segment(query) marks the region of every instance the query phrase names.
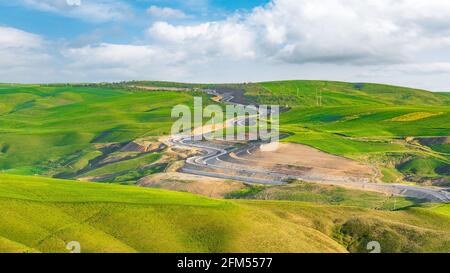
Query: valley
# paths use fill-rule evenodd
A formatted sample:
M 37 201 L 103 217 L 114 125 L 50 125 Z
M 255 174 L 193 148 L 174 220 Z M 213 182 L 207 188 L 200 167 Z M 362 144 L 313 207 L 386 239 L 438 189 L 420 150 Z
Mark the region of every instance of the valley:
M 113 84 L 47 85 L 0 85 L 0 198 L 3 204 L 2 215 L 17 214 L 16 219 L 5 218 L 0 227 L 0 251 L 64 252 L 64 242 L 74 237 L 82 240 L 88 252 L 364 252 L 367 239 L 380 239 L 388 252 L 448 252 L 449 233 L 448 218 L 450 156 L 448 152 L 450 128 L 450 97 L 444 94 L 393 86 L 313 81 L 286 81 L 282 82 L 234 84 L 191 84 L 160 82 L 128 82 Z M 281 106 L 280 127 L 282 136 L 279 150 L 265 153 L 260 147 L 266 143 L 255 141 L 197 141 L 169 136 L 173 120 L 170 111 L 175 105 L 182 104 L 193 107 L 193 96 L 201 96 L 205 104 L 277 104 Z M 239 124 L 242 131 L 247 129 L 246 118 L 239 117 L 226 126 Z M 34 210 L 46 214 L 39 218 L 27 214 Z M 148 226 L 155 226 L 149 236 L 141 234 Z M 85 238 L 80 234 L 88 230 L 97 235 Z M 114 221 L 122 221 L 124 225 L 108 225 Z M 182 226 L 190 218 L 197 221 Z M 197 222 L 207 224 L 202 229 Z M 144 236 L 142 242 L 135 239 Z

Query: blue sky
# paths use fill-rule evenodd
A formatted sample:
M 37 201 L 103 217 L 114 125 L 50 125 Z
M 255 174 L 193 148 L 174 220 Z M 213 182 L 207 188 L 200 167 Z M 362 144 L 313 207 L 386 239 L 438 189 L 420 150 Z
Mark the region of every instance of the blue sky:
M 317 79 L 398 84 L 434 90 L 450 90 L 450 2 L 443 0 L 372 1 L 356 0 L 253 0 L 245 1 L 205 0 L 32 0 L 0 1 L 0 82 L 58 82 L 115 81 L 140 79 L 200 82 L 235 82 L 292 79 Z
M 124 39 L 129 38 L 140 33 L 150 21 L 155 19 L 146 14 L 146 10 L 151 6 L 165 7 L 180 10 L 191 16 L 183 20 L 183 22 L 197 22 L 222 19 L 231 14 L 237 11 L 248 11 L 257 6 L 263 5 L 269 2 L 268 0 L 229 1 L 221 0 L 166 1 L 162 0 L 138 0 L 132 1 L 130 0 L 122 1 L 131 7 L 134 13 L 133 20 L 117 22 L 113 21 L 99 22 L 93 22 L 85 19 L 73 18 L 64 15 L 64 13 L 55 13 L 44 11 L 31 7 L 27 7 L 26 1 L 20 2 L 0 0 L 0 24 L 10 26 L 42 35 L 49 38 L 55 39 L 62 38 L 69 39 L 75 36 L 86 34 L 93 29 L 103 29 L 107 31 L 112 28 L 122 27 L 127 29 L 128 37 L 121 37 Z

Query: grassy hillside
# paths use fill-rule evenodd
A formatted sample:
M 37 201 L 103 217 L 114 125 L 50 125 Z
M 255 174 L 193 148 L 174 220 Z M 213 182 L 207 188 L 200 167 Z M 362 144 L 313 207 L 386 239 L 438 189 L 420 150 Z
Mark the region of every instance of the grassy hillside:
M 322 97 L 320 104 L 323 106 L 335 106 L 376 105 L 450 105 L 450 97 L 441 93 L 434 93 L 423 90 L 395 86 L 366 83 L 354 83 L 323 81 L 280 81 L 278 82 L 266 82 L 254 84 L 250 84 L 243 87 L 246 91 L 246 95 L 252 98 L 259 103 L 272 103 L 285 106 L 293 107 L 298 106 L 307 107 L 316 106 L 318 103 L 318 97 Z
M 292 133 L 291 137 L 284 140 L 309 145 L 327 152 L 352 158 L 377 165 L 384 175 L 383 180 L 387 182 L 396 182 L 406 179 L 417 182 L 440 185 L 450 185 L 450 143 L 430 141 L 428 146 L 413 138 L 450 136 L 450 96 L 445 93 L 435 93 L 414 89 L 376 84 L 315 81 L 285 81 L 250 84 L 208 85 L 162 82 L 135 82 L 111 84 L 55 85 L 44 86 L 34 85 L 0 85 L 0 172 L 29 175 L 34 174 L 70 178 L 77 178 L 89 176 L 101 176 L 97 181 L 128 183 L 134 183 L 141 177 L 158 171 L 171 162 L 157 162 L 156 157 L 141 153 L 132 154 L 120 150 L 129 142 L 139 138 L 155 141 L 162 135 L 168 134 L 173 121 L 170 117 L 171 108 L 178 103 L 192 105 L 192 94 L 202 94 L 198 92 L 148 92 L 134 88 L 134 86 L 151 86 L 183 88 L 204 88 L 245 91 L 247 100 L 262 103 L 273 103 L 289 107 L 289 111 L 282 113 L 281 126 L 283 131 Z M 112 143 L 120 144 L 115 146 L 107 146 Z M 413 141 L 405 141 L 412 137 Z
M 231 199 L 269 200 L 292 201 L 316 203 L 323 205 L 348 206 L 352 206 L 364 208 L 370 208 L 380 210 L 396 210 L 422 204 L 421 200 L 396 196 L 395 197 L 379 193 L 345 188 L 336 186 L 318 184 L 303 182 L 297 182 L 284 185 L 267 186 L 261 185 L 248 185 L 238 190 L 228 193 L 224 198 Z
M 136 89 L 133 84 L 183 88 L 218 88 L 245 91 L 248 100 L 263 103 L 277 103 L 290 109 L 281 116 L 282 130 L 293 134 L 285 140 L 309 145 L 327 152 L 354 158 L 378 166 L 385 182 L 406 180 L 443 185 L 448 182 L 450 165 L 449 145 L 446 136 L 450 136 L 450 95 L 382 85 L 302 81 L 291 81 L 240 85 L 195 85 L 158 82 L 142 82 L 93 85 L 0 85 L 0 198 L 0 252 L 67 252 L 65 245 L 71 241 L 80 241 L 83 252 L 367 252 L 366 246 L 369 241 L 380 241 L 383 252 L 450 252 L 450 206 L 426 204 L 403 198 L 391 199 L 378 194 L 305 184 L 294 184 L 277 187 L 247 187 L 226 197 L 243 199 L 216 200 L 190 194 L 135 187 L 45 178 L 34 176 L 15 176 L 11 174 L 55 176 L 67 178 L 84 178 L 111 183 L 133 184 L 141 177 L 163 171 L 177 158 L 157 141 L 160 136 L 168 134 L 173 121 L 170 117 L 172 106 L 179 104 L 192 105 L 192 94 L 207 96 L 198 92 L 149 92 Z M 245 199 L 273 199 L 267 201 Z
M 450 135 L 450 96 L 446 93 L 435 93 L 422 90 L 393 86 L 363 83 L 352 83 L 317 81 L 285 81 L 283 82 L 271 82 L 243 85 L 247 96 L 258 103 L 273 104 L 289 107 L 289 111 L 284 112 L 281 116 L 281 130 L 292 134 L 286 141 L 309 145 L 327 152 L 352 158 L 377 165 L 384 175 L 383 179 L 387 182 L 397 182 L 403 179 L 417 182 L 441 185 L 450 185 L 449 171 L 450 167 L 450 144 L 430 141 L 433 145 L 422 145 L 413 138 L 436 138 Z
M 379 240 L 384 252 L 413 251 L 445 252 L 450 250 L 450 207 L 446 205 L 411 208 L 398 211 L 383 211 L 354 207 L 322 205 L 298 202 L 216 200 L 184 193 L 125 186 L 78 182 L 35 177 L 0 175 L 0 252 L 67 252 L 65 245 L 71 241 L 80 241 L 83 252 L 309 252 L 343 252 L 347 251 L 366 252 L 365 246 L 368 241 Z
M 172 107 L 178 104 L 190 105 L 194 102 L 190 93 L 172 92 L 130 92 L 119 88 L 99 87 L 43 86 L 21 85 L 9 86 L 0 86 L 0 170 L 11 173 L 24 174 L 40 174 L 53 175 L 60 172 L 75 172 L 87 166 L 89 161 L 101 155 L 100 146 L 109 143 L 126 143 L 140 137 L 156 137 L 169 134 L 174 120 L 170 117 Z

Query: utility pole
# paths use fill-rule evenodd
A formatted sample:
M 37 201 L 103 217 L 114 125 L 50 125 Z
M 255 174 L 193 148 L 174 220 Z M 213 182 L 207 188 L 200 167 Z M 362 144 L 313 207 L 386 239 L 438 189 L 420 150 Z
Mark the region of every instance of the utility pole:
M 322 91 L 321 89 L 317 89 L 316 87 L 316 100 L 317 106 L 321 107 L 322 105 Z
M 319 89 L 319 106 L 322 107 L 322 89 Z
M 316 90 L 315 94 L 316 92 L 316 106 L 319 106 L 319 101 L 318 90 L 316 87 L 315 92 Z

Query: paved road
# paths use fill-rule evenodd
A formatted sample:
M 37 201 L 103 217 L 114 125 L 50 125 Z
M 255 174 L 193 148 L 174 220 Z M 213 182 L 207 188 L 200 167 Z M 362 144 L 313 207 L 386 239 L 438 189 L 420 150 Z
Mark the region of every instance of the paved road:
M 442 189 L 399 184 L 370 183 L 356 179 L 352 179 L 340 177 L 308 176 L 295 176 L 255 167 L 242 164 L 230 157 L 231 153 L 239 154 L 246 153 L 251 154 L 252 151 L 261 147 L 262 142 L 250 142 L 240 148 L 236 148 L 232 145 L 227 148 L 221 148 L 209 142 L 194 141 L 189 137 L 177 136 L 179 137 L 172 137 L 169 141 L 170 145 L 193 149 L 201 150 L 202 155 L 189 158 L 186 161 L 186 166 L 181 170 L 187 173 L 195 174 L 205 176 L 236 180 L 245 182 L 276 185 L 285 184 L 286 179 L 299 179 L 310 182 L 348 187 L 376 191 L 409 197 L 424 199 L 432 202 L 445 203 L 450 203 L 450 193 Z M 246 118 L 239 118 L 229 123 L 241 125 L 245 123 Z M 225 97 L 227 102 L 233 99 L 232 96 Z

